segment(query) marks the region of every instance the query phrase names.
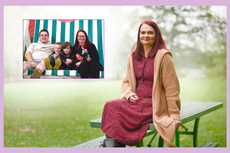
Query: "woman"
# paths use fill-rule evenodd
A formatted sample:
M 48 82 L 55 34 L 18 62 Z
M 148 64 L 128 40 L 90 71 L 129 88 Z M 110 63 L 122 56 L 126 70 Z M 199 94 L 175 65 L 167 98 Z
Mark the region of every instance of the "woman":
M 181 123 L 180 118 L 179 82 L 175 70 L 172 55 L 167 49 L 159 28 L 155 22 L 147 20 L 140 24 L 137 41 L 136 48 L 128 57 L 126 76 L 122 84 L 121 90 L 123 99 L 109 101 L 105 104 L 102 118 L 101 129 L 106 134 L 106 138 L 103 142 L 102 146 L 107 147 L 123 147 L 126 145 L 132 146 L 138 144 L 143 138 L 151 122 L 153 122 L 155 127 L 165 142 L 169 147 L 176 147 L 172 142 L 174 137 L 175 129 L 178 128 Z
M 76 35 L 76 38 L 75 43 L 73 47 L 75 55 L 78 61 L 76 64 L 77 69 L 80 74 L 81 78 L 99 78 L 99 72 L 103 70 L 103 68 L 101 64 L 99 62 L 99 56 L 96 48 L 94 44 L 90 42 L 86 33 L 84 30 L 79 30 Z

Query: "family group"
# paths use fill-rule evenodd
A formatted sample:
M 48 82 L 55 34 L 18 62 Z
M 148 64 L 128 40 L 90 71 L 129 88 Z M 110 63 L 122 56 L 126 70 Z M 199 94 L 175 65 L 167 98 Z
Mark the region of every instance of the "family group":
M 25 56 L 27 60 L 23 64 L 23 73 L 29 69 L 34 69 L 34 70 L 30 77 L 33 78 L 40 78 L 45 70 L 77 70 L 80 74 L 81 78 L 99 78 L 100 71 L 103 71 L 103 67 L 99 62 L 99 57 L 98 52 L 94 44 L 90 42 L 87 34 L 84 30 L 80 30 L 77 32 L 75 42 L 73 47 L 70 42 L 64 42 L 63 45 L 60 41 L 53 44 L 49 41 L 49 32 L 44 29 L 39 32 L 39 39 L 38 43 L 32 43 L 27 49 Z

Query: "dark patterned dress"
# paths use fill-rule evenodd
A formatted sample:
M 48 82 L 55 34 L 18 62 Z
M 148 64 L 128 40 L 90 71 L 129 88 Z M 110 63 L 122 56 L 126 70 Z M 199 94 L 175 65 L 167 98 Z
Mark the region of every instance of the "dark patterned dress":
M 133 103 L 125 99 L 126 98 L 109 101 L 105 104 L 103 113 L 102 118 L 101 129 L 105 134 L 123 144 L 131 146 L 138 144 L 143 138 L 147 130 L 149 125 L 152 121 L 152 96 L 154 65 L 154 61 L 155 57 L 153 58 L 145 58 L 143 57 L 141 61 L 139 61 L 133 58 L 134 70 L 137 81 L 136 93 L 139 97 L 139 102 Z

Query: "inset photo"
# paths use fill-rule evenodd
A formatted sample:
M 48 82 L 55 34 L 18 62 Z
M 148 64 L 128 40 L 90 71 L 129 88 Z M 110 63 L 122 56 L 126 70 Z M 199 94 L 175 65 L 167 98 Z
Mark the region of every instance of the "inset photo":
M 71 20 L 63 19 L 58 20 L 50 19 L 32 20 L 34 19 L 24 19 L 23 22 L 24 31 L 23 32 L 24 36 L 23 40 L 23 78 L 26 79 L 95 79 L 104 79 L 104 49 L 103 45 L 104 35 L 104 20 L 100 19 L 95 19 L 91 20 L 87 19 L 75 19 Z

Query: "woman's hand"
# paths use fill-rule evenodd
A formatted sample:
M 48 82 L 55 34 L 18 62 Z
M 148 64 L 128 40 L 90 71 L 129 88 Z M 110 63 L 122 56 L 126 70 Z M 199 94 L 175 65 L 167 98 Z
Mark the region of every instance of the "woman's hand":
M 75 65 L 78 67 L 81 63 L 82 62 L 77 62 Z
M 139 97 L 135 95 L 131 96 L 130 95 L 129 101 L 134 103 L 139 101 Z
M 72 59 L 66 59 L 66 63 L 65 61 L 66 65 L 70 65 L 68 64 L 72 63 Z
M 180 127 L 179 126 L 181 125 L 181 122 L 177 120 L 174 119 L 175 127 L 176 129 Z

